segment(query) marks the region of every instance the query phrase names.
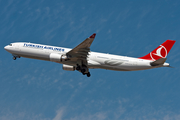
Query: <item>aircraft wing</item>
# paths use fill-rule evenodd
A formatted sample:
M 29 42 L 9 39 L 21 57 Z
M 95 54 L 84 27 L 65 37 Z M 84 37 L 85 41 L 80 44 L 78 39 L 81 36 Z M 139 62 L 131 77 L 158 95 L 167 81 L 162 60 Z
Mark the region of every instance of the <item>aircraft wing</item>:
M 90 47 L 96 35 L 95 32 L 94 34 L 90 36 L 90 37 L 86 39 L 81 43 L 77 46 L 65 54 L 68 56 L 72 59 L 78 62 L 78 61 L 82 61 L 80 62 L 86 65 L 87 65 L 87 56 L 89 55 L 88 52 L 90 52 Z

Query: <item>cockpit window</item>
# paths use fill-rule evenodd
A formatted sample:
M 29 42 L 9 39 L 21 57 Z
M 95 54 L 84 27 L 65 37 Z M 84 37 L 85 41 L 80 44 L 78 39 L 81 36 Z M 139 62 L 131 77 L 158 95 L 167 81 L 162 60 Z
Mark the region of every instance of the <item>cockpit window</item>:
M 12 46 L 12 44 L 8 45 L 11 46 Z

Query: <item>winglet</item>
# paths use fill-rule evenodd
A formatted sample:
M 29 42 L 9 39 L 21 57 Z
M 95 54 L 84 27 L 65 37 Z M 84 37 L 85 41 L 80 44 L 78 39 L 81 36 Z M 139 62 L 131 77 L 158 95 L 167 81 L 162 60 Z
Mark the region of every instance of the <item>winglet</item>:
M 95 38 L 96 34 L 95 32 L 94 34 L 93 34 L 88 38 Z

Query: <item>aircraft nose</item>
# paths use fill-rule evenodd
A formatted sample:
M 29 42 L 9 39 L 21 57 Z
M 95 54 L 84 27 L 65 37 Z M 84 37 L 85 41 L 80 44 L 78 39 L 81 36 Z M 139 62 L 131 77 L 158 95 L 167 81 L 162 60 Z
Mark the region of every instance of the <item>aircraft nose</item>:
M 7 46 L 5 46 L 4 49 L 7 50 Z
M 8 50 L 8 46 L 5 46 L 4 49 L 7 50 Z

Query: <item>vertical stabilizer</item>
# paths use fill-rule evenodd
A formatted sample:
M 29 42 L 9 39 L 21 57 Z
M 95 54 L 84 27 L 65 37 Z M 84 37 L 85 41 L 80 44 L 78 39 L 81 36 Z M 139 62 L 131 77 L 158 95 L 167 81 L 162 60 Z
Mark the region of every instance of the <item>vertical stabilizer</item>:
M 176 41 L 172 40 L 166 40 L 165 42 L 158 47 L 148 54 L 142 57 L 140 57 L 140 59 L 153 60 L 153 61 L 157 60 L 161 58 L 166 58 L 166 57 L 174 44 Z

